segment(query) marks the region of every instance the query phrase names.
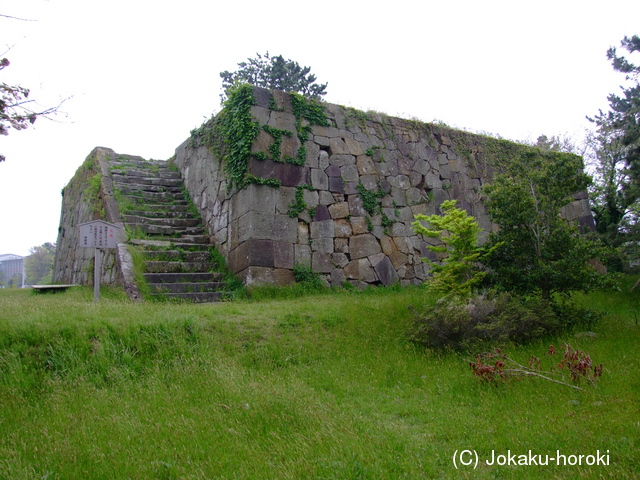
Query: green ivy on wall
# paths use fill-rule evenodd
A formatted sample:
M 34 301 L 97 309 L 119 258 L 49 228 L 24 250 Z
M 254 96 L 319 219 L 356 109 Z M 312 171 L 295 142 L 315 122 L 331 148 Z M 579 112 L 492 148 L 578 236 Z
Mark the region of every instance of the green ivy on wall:
M 312 130 L 312 125 L 326 126 L 330 125 L 325 113 L 325 107 L 319 101 L 307 98 L 297 93 L 290 94 L 293 115 L 297 118 L 295 123 L 297 135 L 301 144 L 297 152 L 295 157 L 287 156 L 281 157 L 280 149 L 282 141 L 282 136 L 292 137 L 293 132 L 286 130 L 281 130 L 265 125 L 262 128 L 274 138 L 274 143 L 268 147 L 268 152 L 270 156 L 263 152 L 257 152 L 253 154 L 256 159 L 263 160 L 270 158 L 275 161 L 281 161 L 295 165 L 304 166 L 306 162 L 306 155 L 307 151 L 304 143 L 307 141 Z M 273 111 L 284 111 L 284 108 L 278 106 L 274 98 L 272 96 L 269 101 L 269 109 Z
M 229 188 L 243 188 L 252 183 L 277 187 L 281 184 L 278 180 L 262 179 L 248 174 L 249 161 L 252 155 L 259 160 L 269 159 L 301 166 L 306 164 L 306 150 L 304 143 L 308 139 L 312 125 L 329 126 L 329 122 L 324 112 L 325 108 L 320 102 L 295 93 L 291 94 L 292 109 L 296 120 L 297 135 L 302 145 L 298 149 L 295 157 L 281 155 L 282 136 L 291 137 L 295 132 L 282 130 L 265 125 L 261 127 L 251 114 L 251 107 L 256 104 L 252 85 L 244 84 L 236 87 L 228 92 L 228 97 L 220 114 L 206 122 L 200 127 L 191 131 L 189 146 L 195 148 L 203 145 L 213 149 L 222 161 L 230 179 Z M 268 152 L 251 152 L 252 146 L 259 134 L 261 128 L 274 138 L 273 144 L 269 146 Z M 283 111 L 272 96 L 269 102 L 269 109 L 277 111 Z
M 260 131 L 260 126 L 253 118 L 251 114 L 251 107 L 256 103 L 253 94 L 253 87 L 247 83 L 231 89 L 222 111 L 217 117 L 206 122 L 199 128 L 192 131 L 189 146 L 194 147 L 204 145 L 214 149 L 223 163 L 224 167 L 230 178 L 229 188 L 236 187 L 241 189 L 250 183 L 256 183 L 253 179 L 247 177 L 248 164 L 251 156 L 251 148 Z
M 304 199 L 304 190 L 314 191 L 314 188 L 310 185 L 304 184 L 296 187 L 295 199 L 289 206 L 289 210 L 288 214 L 290 218 L 295 218 L 302 212 L 307 209 L 307 205 Z M 313 217 L 315 216 L 315 208 L 313 214 L 311 214 L 311 208 L 310 210 L 310 216 Z

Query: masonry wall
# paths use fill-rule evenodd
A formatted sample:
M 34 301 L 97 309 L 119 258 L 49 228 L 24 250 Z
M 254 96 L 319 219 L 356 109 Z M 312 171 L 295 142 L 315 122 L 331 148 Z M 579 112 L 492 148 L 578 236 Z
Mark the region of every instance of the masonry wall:
M 55 259 L 52 278 L 54 283 L 93 285 L 94 257 L 94 248 L 80 248 L 78 225 L 95 220 L 107 218 L 104 202 L 104 186 L 102 166 L 103 151 L 108 149 L 96 148 L 79 168 L 62 193 L 61 219 L 58 234 Z M 116 259 L 116 251 L 112 250 L 103 250 L 101 284 L 117 284 L 120 277 Z
M 80 247 L 78 225 L 95 220 L 103 220 L 115 225 L 124 232 L 124 226 L 114 197 L 113 182 L 108 160 L 117 156 L 113 150 L 97 146 L 78 169 L 69 183 L 62 191 L 63 196 L 53 273 L 53 283 L 93 285 L 95 249 Z M 141 296 L 134 278 L 133 261 L 125 243 L 118 243 L 116 249 L 102 249 L 101 268 L 101 285 L 120 285 L 133 301 L 139 301 Z
M 327 126 L 311 125 L 311 134 L 305 143 L 306 161 L 304 166 L 287 163 L 287 157 L 295 157 L 302 143 L 295 134 L 282 137 L 281 156 L 277 161 L 264 158 L 275 138 L 262 128 L 253 145 L 247 172 L 258 178 L 278 180 L 281 187 L 252 184 L 242 189 L 228 189 L 227 177 L 222 164 L 211 149 L 204 146 L 191 147 L 188 140 L 177 149 L 175 161 L 184 176 L 185 184 L 208 227 L 214 243 L 226 257 L 230 268 L 249 285 L 255 283 L 287 283 L 293 281 L 292 270 L 295 264 L 309 265 L 332 285 L 339 285 L 347 281 L 356 285 L 377 284 L 416 284 L 425 280 L 429 268 L 420 258 L 436 259 L 427 247 L 433 240 L 414 234 L 411 225 L 415 215 L 440 213 L 439 207 L 444 200 L 453 199 L 478 220 L 485 233 L 493 228 L 482 200 L 481 187 L 491 180 L 495 159 L 515 154 L 526 146 L 454 130 L 441 126 L 362 112 L 326 103 Z M 292 110 L 290 95 L 254 87 L 255 104 L 250 112 L 258 124 L 295 133 L 297 119 Z M 565 211 L 567 216 L 592 226 L 587 197 L 583 193 Z

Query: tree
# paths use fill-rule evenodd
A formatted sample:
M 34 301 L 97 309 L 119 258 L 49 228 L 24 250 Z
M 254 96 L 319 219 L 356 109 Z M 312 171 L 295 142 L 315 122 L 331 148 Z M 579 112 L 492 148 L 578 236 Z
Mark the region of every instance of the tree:
M 589 177 L 583 173 L 581 158 L 572 154 L 532 150 L 522 154 L 520 158 L 506 162 L 501 173 L 496 175 L 492 184 L 486 186 L 484 192 L 488 198 L 487 207 L 492 220 L 500 226 L 498 232 L 490 234 L 487 246 L 490 250 L 485 264 L 492 270 L 491 278 L 503 289 L 521 294 L 532 294 L 541 296 L 543 300 L 550 301 L 554 293 L 569 294 L 573 291 L 581 290 L 588 291 L 600 283 L 599 274 L 590 266 L 589 261 L 600 256 L 601 252 L 597 244 L 581 235 L 576 224 L 561 217 L 560 210 L 572 200 L 572 194 L 585 190 L 589 182 Z
M 30 255 L 25 258 L 26 283 L 32 285 L 37 284 L 50 283 L 55 255 L 56 247 L 55 243 L 46 242 L 42 245 L 30 248 Z
M 246 62 L 238 63 L 239 69 L 234 72 L 224 71 L 220 73 L 223 82 L 222 87 L 224 92 L 221 96 L 223 103 L 226 98 L 231 87 L 240 83 L 247 83 L 261 87 L 299 93 L 307 97 L 318 99 L 326 94 L 327 83 L 321 84 L 316 84 L 317 77 L 310 73 L 310 67 L 302 67 L 296 62 L 292 60 L 286 60 L 280 55 L 271 57 L 267 51 L 264 55 L 256 54 L 256 58 L 248 58 Z
M 429 283 L 430 288 L 441 293 L 457 295 L 467 295 L 482 282 L 486 272 L 481 271 L 478 266 L 479 258 L 482 252 L 482 248 L 478 246 L 478 235 L 482 231 L 474 217 L 468 215 L 466 211 L 456 208 L 456 200 L 447 200 L 442 203 L 440 207 L 444 215 L 425 215 L 419 214 L 415 216 L 416 220 L 412 225 L 414 231 L 425 236 L 439 239 L 443 245 L 427 247 L 432 251 L 442 254 L 448 254 L 441 265 L 434 265 L 433 270 L 434 274 Z M 425 227 L 420 221 L 427 222 L 432 228 Z
M 600 112 L 598 116 L 589 119 L 597 126 L 595 130 L 587 134 L 586 143 L 589 148 L 588 158 L 594 177 L 593 183 L 589 188 L 592 211 L 596 225 L 596 229 L 610 245 L 620 245 L 623 241 L 625 234 L 629 232 L 630 223 L 633 219 L 633 206 L 637 201 L 639 192 L 631 177 L 626 165 L 629 148 L 624 141 L 624 132 L 615 126 L 610 119 L 610 115 Z
M 605 113 L 601 111 L 593 118 L 588 119 L 596 125 L 596 131 L 592 138 L 596 163 L 596 187 L 592 192 L 594 207 L 594 214 L 598 231 L 607 235 L 611 239 L 619 236 L 622 231 L 628 230 L 629 225 L 624 222 L 640 197 L 640 67 L 632 63 L 623 56 L 618 56 L 616 48 L 612 46 L 607 52 L 607 57 L 612 63 L 614 70 L 625 74 L 626 81 L 631 82 L 630 86 L 622 87 L 622 95 L 608 95 L 610 110 Z M 640 52 L 640 36 L 625 37 L 620 44 L 630 53 Z
M 568 136 L 556 135 L 548 136 L 543 134 L 538 137 L 536 143 L 531 145 L 545 152 L 551 151 L 573 153 L 580 155 L 583 152 L 579 152 L 577 146 L 572 138 Z
M 10 129 L 19 130 L 23 130 L 34 124 L 38 117 L 48 117 L 57 112 L 63 101 L 56 107 L 45 108 L 41 110 L 32 107 L 37 104 L 32 100 L 28 98 L 30 93 L 29 89 L 19 86 L 12 86 L 5 83 L 0 83 L 0 135 L 8 135 Z M 9 59 L 3 57 L 0 61 L 0 71 L 10 65 Z M 5 161 L 5 157 L 0 154 L 0 162 Z

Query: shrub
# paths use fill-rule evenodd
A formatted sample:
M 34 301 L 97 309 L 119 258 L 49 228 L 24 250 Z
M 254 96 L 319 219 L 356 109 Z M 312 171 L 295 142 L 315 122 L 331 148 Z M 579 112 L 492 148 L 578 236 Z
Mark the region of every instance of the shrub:
M 426 247 L 432 251 L 446 256 L 441 264 L 430 262 L 426 259 L 422 259 L 432 265 L 433 276 L 428 282 L 428 286 L 435 291 L 447 295 L 468 296 L 482 281 L 485 275 L 479 264 L 480 257 L 484 253 L 482 248 L 478 246 L 478 235 L 482 231 L 475 218 L 469 215 L 464 210 L 457 208 L 455 200 L 447 200 L 440 205 L 443 215 L 416 215 L 412 227 L 415 233 L 440 240 L 441 245 Z M 431 228 L 426 227 L 420 222 L 426 222 Z
M 311 267 L 307 265 L 301 264 L 295 264 L 293 268 L 293 275 L 296 282 L 315 289 L 320 289 L 325 286 L 319 273 L 312 271 Z
M 549 304 L 539 300 L 513 296 L 507 293 L 492 293 L 473 296 L 465 300 L 457 298 L 444 298 L 437 302 L 435 306 L 426 306 L 415 312 L 412 327 L 409 333 L 410 340 L 430 348 L 443 349 L 465 350 L 483 345 L 510 342 L 521 343 L 553 333 L 561 328 L 558 317 Z

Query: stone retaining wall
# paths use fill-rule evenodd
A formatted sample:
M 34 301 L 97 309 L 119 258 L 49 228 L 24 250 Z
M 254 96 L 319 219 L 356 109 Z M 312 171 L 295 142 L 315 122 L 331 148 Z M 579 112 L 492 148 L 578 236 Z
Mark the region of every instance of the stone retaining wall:
M 482 200 L 481 187 L 491 179 L 495 159 L 515 154 L 526 146 L 430 124 L 362 112 L 326 103 L 326 115 L 330 126 L 311 125 L 311 134 L 305 143 L 307 161 L 303 167 L 286 162 L 287 157 L 295 157 L 302 143 L 296 135 L 283 136 L 279 161 L 264 158 L 275 138 L 262 127 L 253 147 L 247 171 L 255 177 L 278 180 L 281 187 L 252 184 L 242 189 L 229 190 L 227 176 L 213 150 L 205 146 L 191 147 L 189 139 L 177 148 L 175 161 L 183 175 L 186 187 L 209 229 L 213 241 L 228 260 L 229 267 L 247 283 L 287 283 L 293 281 L 292 270 L 295 264 L 309 265 L 333 286 L 348 281 L 356 285 L 377 284 L 416 284 L 425 280 L 428 268 L 421 258 L 435 258 L 427 246 L 433 240 L 414 234 L 411 225 L 415 215 L 439 213 L 439 204 L 450 198 L 476 218 L 486 233 L 493 228 Z M 255 104 L 250 111 L 257 122 L 282 131 L 296 132 L 296 120 L 289 95 L 254 87 Z M 593 225 L 586 195 L 580 195 L 566 210 L 568 216 Z
M 52 279 L 55 283 L 89 285 L 93 285 L 95 249 L 80 247 L 78 225 L 95 220 L 104 220 L 115 225 L 124 231 L 124 227 L 114 195 L 113 182 L 108 162 L 110 158 L 114 158 L 116 154 L 113 150 L 97 146 L 78 169 L 73 177 L 63 191 L 61 214 Z M 102 249 L 101 270 L 101 285 L 121 285 L 132 301 L 139 301 L 141 296 L 134 278 L 133 261 L 125 243 L 118 243 L 116 249 Z
M 79 233 L 79 224 L 106 218 L 105 199 L 105 181 L 108 177 L 103 174 L 101 153 L 104 149 L 96 148 L 79 168 L 69 183 L 63 191 L 61 214 L 52 279 L 56 283 L 87 285 L 93 285 L 94 255 L 94 248 L 80 248 Z M 117 255 L 115 249 L 103 250 L 101 284 L 112 285 L 120 283 L 120 273 L 117 261 Z

